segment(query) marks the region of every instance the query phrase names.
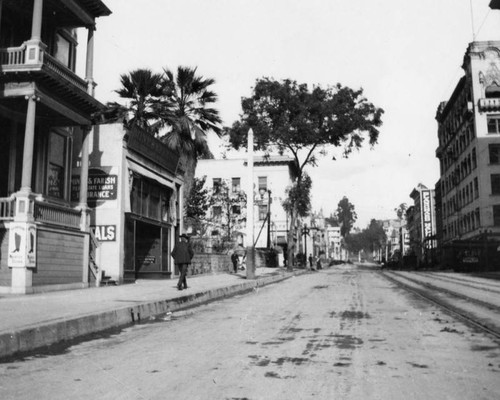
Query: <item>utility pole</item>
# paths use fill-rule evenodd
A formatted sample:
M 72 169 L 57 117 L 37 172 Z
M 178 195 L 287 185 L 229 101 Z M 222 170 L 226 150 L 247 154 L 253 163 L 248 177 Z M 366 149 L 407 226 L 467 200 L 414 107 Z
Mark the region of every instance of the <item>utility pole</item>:
M 271 204 L 272 200 L 271 195 L 271 190 L 268 190 L 268 198 L 267 217 L 267 224 L 268 222 L 267 231 L 267 248 L 270 249 L 271 247 Z
M 247 279 L 255 279 L 255 274 L 254 229 L 254 199 L 253 176 L 253 130 L 250 128 L 248 132 L 247 145 L 247 224 L 246 228 L 247 232 L 246 259 L 246 275 Z

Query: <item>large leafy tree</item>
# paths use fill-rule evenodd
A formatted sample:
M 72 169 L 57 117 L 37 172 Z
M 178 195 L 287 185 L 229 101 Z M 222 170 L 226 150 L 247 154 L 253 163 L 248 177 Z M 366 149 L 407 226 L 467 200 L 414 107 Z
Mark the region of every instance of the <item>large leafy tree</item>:
M 129 129 L 135 126 L 145 131 L 154 135 L 158 133 L 160 127 L 164 125 L 164 120 L 171 117 L 169 105 L 165 103 L 162 98 L 164 90 L 164 85 L 163 74 L 154 73 L 149 69 L 137 69 L 125 74 L 121 74 L 120 79 L 121 87 L 115 91 L 126 103 L 111 102 L 107 104 L 106 114 L 114 119 L 122 120 L 125 127 Z
M 336 219 L 338 220 L 341 227 L 340 234 L 341 232 L 341 236 L 345 238 L 350 232 L 353 226 L 357 219 L 357 215 L 355 211 L 355 207 L 349 200 L 345 195 L 339 202 L 335 214 Z
M 295 190 L 300 191 L 305 187 L 303 179 L 305 166 L 317 166 L 318 157 L 325 154 L 328 147 L 336 147 L 343 146 L 343 153 L 346 157 L 355 149 L 359 149 L 366 138 L 371 146 L 377 143 L 383 110 L 375 106 L 364 97 L 362 89 L 356 90 L 340 85 L 324 87 L 317 85 L 310 90 L 308 86 L 289 79 L 279 81 L 269 78 L 257 79 L 252 96 L 242 99 L 242 111 L 241 119 L 225 130 L 231 144 L 236 149 L 246 146 L 249 127 L 253 129 L 256 149 L 268 151 L 276 150 L 281 154 L 287 153 L 294 158 L 296 173 Z M 297 215 L 297 208 L 293 206 L 290 215 L 290 232 L 293 232 Z M 289 235 L 289 261 L 293 253 L 293 235 Z
M 197 74 L 197 68 L 178 66 L 176 74 L 168 69 L 164 69 L 163 90 L 163 96 L 169 106 L 168 110 L 165 114 L 165 122 L 171 128 L 162 139 L 169 147 L 179 152 L 185 169 L 184 196 L 189 198 L 198 158 L 213 158 L 207 143 L 207 133 L 213 132 L 220 136 L 222 131 L 221 120 L 218 110 L 212 107 L 217 100 L 217 95 L 211 89 L 215 82 L 214 79 L 203 77 Z

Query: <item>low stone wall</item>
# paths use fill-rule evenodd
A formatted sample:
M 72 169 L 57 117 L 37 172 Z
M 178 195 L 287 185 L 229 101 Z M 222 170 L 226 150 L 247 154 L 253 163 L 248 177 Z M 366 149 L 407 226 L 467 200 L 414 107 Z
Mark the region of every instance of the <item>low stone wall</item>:
M 198 253 L 194 255 L 188 274 L 190 276 L 203 274 L 214 273 L 227 272 L 231 270 L 231 264 L 230 255 L 226 254 L 202 253 Z

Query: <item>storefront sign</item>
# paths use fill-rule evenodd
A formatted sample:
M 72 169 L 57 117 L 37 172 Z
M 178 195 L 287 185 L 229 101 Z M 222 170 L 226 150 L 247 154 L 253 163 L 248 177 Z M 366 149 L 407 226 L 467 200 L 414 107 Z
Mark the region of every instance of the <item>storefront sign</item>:
M 91 226 L 91 230 L 92 229 L 97 240 L 101 242 L 111 242 L 116 241 L 116 225 L 98 225 L 96 226 Z
M 96 169 L 89 170 L 87 193 L 87 201 L 90 206 L 95 206 L 97 201 L 115 200 L 117 198 L 118 176 L 116 175 L 108 174 L 101 170 Z M 79 197 L 80 183 L 80 176 L 72 176 L 72 195 L 71 197 L 72 201 L 78 201 Z
M 36 268 L 36 225 L 29 223 L 23 223 L 11 222 L 9 230 L 8 267 L 25 267 Z

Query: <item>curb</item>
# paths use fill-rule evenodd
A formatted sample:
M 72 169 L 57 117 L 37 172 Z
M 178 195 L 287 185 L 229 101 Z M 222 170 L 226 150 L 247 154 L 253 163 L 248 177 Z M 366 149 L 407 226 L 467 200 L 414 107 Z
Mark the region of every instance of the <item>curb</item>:
M 148 302 L 116 309 L 59 321 L 46 323 L 12 332 L 0 334 L 0 360 L 7 358 L 21 355 L 32 351 L 46 349 L 51 346 L 113 329 L 123 328 L 140 322 L 154 316 L 197 306 L 213 301 L 248 292 L 260 287 L 279 282 L 304 273 L 304 270 L 280 273 L 233 285 L 204 291 L 169 299 Z

